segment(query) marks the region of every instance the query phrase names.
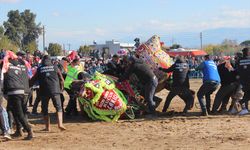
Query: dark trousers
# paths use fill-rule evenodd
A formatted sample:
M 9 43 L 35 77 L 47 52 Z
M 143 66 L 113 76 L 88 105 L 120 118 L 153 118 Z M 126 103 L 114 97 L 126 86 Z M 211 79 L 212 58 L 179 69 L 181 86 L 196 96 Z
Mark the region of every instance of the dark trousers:
M 17 124 L 17 130 L 21 129 L 21 127 L 23 127 L 26 131 L 30 132 L 31 131 L 31 127 L 29 126 L 27 118 L 25 116 L 23 108 L 24 96 L 25 95 L 9 95 L 8 98 L 8 104 L 13 114 L 13 116 L 16 122 L 20 122 L 20 124 L 17 123 L 16 126 Z M 20 126 L 21 124 L 22 126 Z
M 240 102 L 241 106 L 243 104 L 245 104 L 245 108 L 248 109 L 248 102 L 250 99 L 250 89 L 246 90 L 242 90 L 244 91 L 244 95 L 241 101 Z
M 60 96 L 61 102 L 62 110 L 64 113 L 64 103 L 65 99 L 63 93 L 61 93 Z
M 166 112 L 169 107 L 170 104 L 172 100 L 175 96 L 179 96 L 183 101 L 184 99 L 184 101 L 186 105 L 183 111 L 183 112 L 187 112 L 187 110 L 191 108 L 193 104 L 194 100 L 194 98 L 189 88 L 188 88 L 184 86 L 180 87 L 172 87 L 171 86 L 170 91 L 167 97 L 162 111 L 165 112 Z
M 145 87 L 144 90 L 145 100 L 147 101 L 149 110 L 149 113 L 154 113 L 156 108 L 155 107 L 156 104 L 155 103 L 153 99 L 155 93 L 156 87 L 157 89 L 158 81 L 156 77 L 150 81 L 147 82 L 144 87 Z
M 29 106 L 32 106 L 33 102 L 33 93 L 34 89 L 32 87 L 31 89 L 28 97 L 28 101 L 26 102 L 29 102 Z
M 206 111 L 210 112 L 211 102 L 211 100 L 210 95 L 218 88 L 219 84 L 220 83 L 214 82 L 204 82 L 200 88 L 197 93 L 198 101 L 199 99 L 200 106 L 202 110 L 202 112 L 206 112 Z M 204 97 L 205 95 L 206 102 L 204 102 Z
M 7 107 L 8 118 L 10 127 L 11 128 L 13 128 L 14 120 L 16 124 L 19 128 L 22 128 L 22 126 L 21 122 L 14 118 L 13 112 L 12 112 L 11 107 L 8 102 Z M 25 118 L 28 119 L 27 113 L 28 111 L 27 105 L 29 97 L 28 99 L 28 95 L 24 95 L 24 98 L 22 100 L 22 108 L 24 115 Z
M 238 86 L 233 94 L 234 95 L 230 97 L 232 98 L 231 104 L 229 108 L 229 111 L 233 109 L 234 108 L 238 109 L 237 108 L 237 103 L 242 99 L 244 94 L 243 95 L 242 86 L 239 82 L 238 85 Z M 247 107 L 246 107 L 247 109 L 249 108 Z
M 69 114 L 73 113 L 77 114 L 77 98 L 73 91 L 68 89 L 65 89 L 68 94 L 70 98 L 67 106 L 65 110 L 66 112 L 66 114 L 71 115 Z
M 22 103 L 22 107 L 25 119 L 27 120 L 28 118 L 28 113 L 27 115 L 28 111 L 27 105 L 29 98 L 30 97 L 26 94 L 25 93 L 24 98 L 22 101 L 24 101 Z M 15 120 L 17 126 L 19 127 L 23 127 L 22 124 L 19 120 Z
M 28 95 L 25 94 L 24 96 L 23 103 L 23 110 L 25 115 L 27 115 L 28 111 L 28 109 L 27 104 L 29 99 Z
M 235 92 L 238 86 L 239 85 L 235 82 L 232 83 L 228 85 L 225 85 L 221 86 L 217 93 L 216 94 L 212 110 L 213 112 L 217 112 L 218 109 L 221 105 L 221 109 L 226 109 L 226 107 L 228 103 L 230 98 Z
M 41 95 L 42 108 L 42 112 L 44 116 L 47 116 L 48 114 L 48 108 L 49 100 L 52 99 L 53 105 L 55 107 L 57 112 L 62 112 L 61 100 L 60 95 L 60 94 L 56 94 L 58 95 L 45 96 Z
M 38 87 L 36 90 L 36 99 L 35 99 L 32 111 L 32 113 L 37 113 L 37 109 L 40 101 L 41 101 L 40 93 L 40 89 Z
M 41 101 L 40 90 L 38 89 L 40 88 L 36 89 L 36 96 L 37 96 L 34 102 L 33 109 L 32 108 L 32 113 L 37 113 L 37 109 L 39 104 Z M 64 94 L 60 94 L 61 103 L 62 109 L 63 111 L 63 104 L 65 100 L 64 96 L 62 95 Z

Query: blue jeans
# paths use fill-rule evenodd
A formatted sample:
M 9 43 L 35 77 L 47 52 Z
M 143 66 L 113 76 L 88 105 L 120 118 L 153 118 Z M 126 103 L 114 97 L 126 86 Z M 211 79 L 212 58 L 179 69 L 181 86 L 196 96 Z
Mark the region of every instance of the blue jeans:
M 6 109 L 4 107 L 0 106 L 0 114 L 1 128 L 2 128 L 4 133 L 8 133 L 9 129 L 10 129 L 9 124 L 8 115 Z
M 156 87 L 157 89 L 158 81 L 156 77 L 150 81 L 147 81 L 149 82 L 145 84 L 145 92 L 144 90 L 145 94 L 145 99 L 148 103 L 148 107 L 150 112 L 148 113 L 154 113 L 155 109 L 155 105 L 156 105 L 153 99 L 155 93 Z
M 200 88 L 197 93 L 198 101 L 199 99 L 200 106 L 202 110 L 202 112 L 206 112 L 206 111 L 210 112 L 211 102 L 211 100 L 210 95 L 218 88 L 219 84 L 218 82 L 204 82 Z M 204 95 L 206 99 L 206 102 L 204 102 Z

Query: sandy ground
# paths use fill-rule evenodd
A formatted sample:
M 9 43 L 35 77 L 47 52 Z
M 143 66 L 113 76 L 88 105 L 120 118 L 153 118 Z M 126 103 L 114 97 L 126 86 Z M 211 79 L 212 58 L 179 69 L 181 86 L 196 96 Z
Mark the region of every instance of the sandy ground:
M 36 137 L 31 141 L 24 141 L 23 138 L 15 139 L 11 141 L 5 141 L 0 137 L 0 150 L 8 150 L 23 149 L 27 150 L 34 149 L 48 150 L 63 149 L 69 150 L 80 149 L 186 149 L 194 150 L 192 149 L 250 149 L 250 130 L 249 126 L 250 122 L 250 116 L 235 116 L 225 115 L 202 117 L 198 115 L 200 110 L 196 107 L 186 116 L 182 116 L 178 114 L 170 115 L 166 113 L 153 120 L 147 119 L 125 120 L 121 120 L 116 123 L 96 122 L 90 121 L 82 116 L 79 116 L 65 119 L 65 125 L 68 130 L 64 132 L 60 132 L 57 128 L 55 115 L 53 114 L 54 110 L 52 104 L 50 104 L 52 119 L 52 132 L 48 133 L 41 131 L 44 127 L 41 116 L 34 117 L 30 116 L 30 122 L 35 125 L 34 130 Z M 173 101 L 170 107 L 170 111 L 173 110 L 180 113 L 184 106 L 183 102 L 177 96 Z M 192 89 L 197 90 L 201 84 L 200 80 L 192 80 L 191 85 Z M 164 99 L 168 92 L 165 89 L 156 95 Z M 158 110 L 162 109 L 163 101 Z M 198 104 L 197 98 L 195 101 Z

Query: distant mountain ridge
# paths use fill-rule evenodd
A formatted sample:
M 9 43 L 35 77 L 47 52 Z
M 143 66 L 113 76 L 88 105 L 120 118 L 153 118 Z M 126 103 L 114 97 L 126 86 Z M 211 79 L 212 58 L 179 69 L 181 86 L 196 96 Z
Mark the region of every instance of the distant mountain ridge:
M 250 28 L 218 28 L 216 29 L 211 29 L 202 31 L 202 43 L 203 45 L 212 44 L 220 44 L 224 39 L 228 39 L 235 40 L 240 44 L 242 42 L 246 40 L 250 40 Z M 174 43 L 180 44 L 184 47 L 195 48 L 199 48 L 201 44 L 200 39 L 200 33 L 198 32 L 181 32 L 174 35 L 164 36 L 160 39 L 163 41 L 168 45 L 172 45 Z

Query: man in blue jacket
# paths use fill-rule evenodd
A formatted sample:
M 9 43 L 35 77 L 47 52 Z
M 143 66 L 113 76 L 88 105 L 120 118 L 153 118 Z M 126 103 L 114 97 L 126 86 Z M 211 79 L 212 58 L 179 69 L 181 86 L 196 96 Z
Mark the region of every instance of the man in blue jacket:
M 211 59 L 209 55 L 207 55 L 203 58 L 205 58 L 205 61 L 200 64 L 196 69 L 197 70 L 202 70 L 203 74 L 203 83 L 199 90 L 198 89 L 197 95 L 202 111 L 201 115 L 203 116 L 207 116 L 210 112 L 211 102 L 210 96 L 218 87 L 220 83 L 220 78 L 217 67 L 213 60 Z M 204 95 L 206 99 L 206 104 L 204 101 Z

